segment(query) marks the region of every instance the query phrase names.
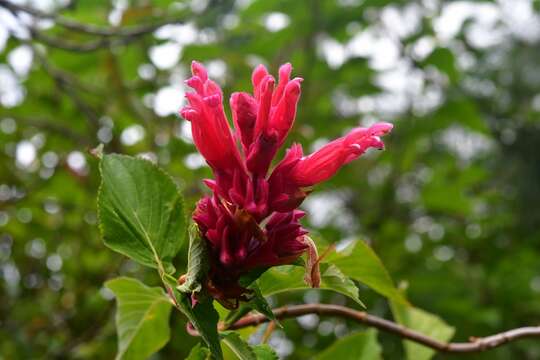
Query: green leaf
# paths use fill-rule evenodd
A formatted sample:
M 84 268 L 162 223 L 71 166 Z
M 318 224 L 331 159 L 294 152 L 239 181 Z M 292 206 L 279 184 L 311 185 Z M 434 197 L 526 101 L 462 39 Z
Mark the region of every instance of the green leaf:
M 200 292 L 197 297 L 198 301 L 196 305 L 192 308 L 191 298 L 190 294 L 180 292 L 176 289 L 172 289 L 176 299 L 177 305 L 180 311 L 185 314 L 188 319 L 199 333 L 209 348 L 212 354 L 217 360 L 221 360 L 223 356 L 220 345 L 217 327 L 219 316 L 213 305 L 213 299 L 207 295 Z
M 209 264 L 208 260 L 209 256 L 206 241 L 202 238 L 201 238 L 199 230 L 196 224 L 193 224 L 190 228 L 189 234 L 190 238 L 188 257 L 188 265 L 185 283 L 177 287 L 179 291 L 189 293 L 200 292 L 202 288 L 202 284 L 206 277 L 209 269 Z
M 241 302 L 238 308 L 229 312 L 226 317 L 224 321 L 225 326 L 227 327 L 233 324 L 241 318 L 246 315 L 251 311 L 253 310 L 253 308 L 250 304 L 245 302 Z
M 251 305 L 253 309 L 264 315 L 271 320 L 277 321 L 277 320 L 270 306 L 263 295 L 258 285 L 256 283 L 249 287 L 253 292 L 253 298 L 249 301 L 249 305 Z
M 257 283 L 263 295 L 268 296 L 287 291 L 310 289 L 310 287 L 305 283 L 303 278 L 304 274 L 304 270 L 291 265 L 274 267 L 266 271 L 257 281 Z
M 170 340 L 170 330 L 168 321 L 172 303 L 160 287 L 149 288 L 134 278 L 121 277 L 106 282 L 105 286 L 111 290 L 115 295 L 117 303 L 117 310 L 115 319 L 118 336 L 118 351 L 116 359 L 145 359 L 160 349 Z
M 455 329 L 447 324 L 440 318 L 423 310 L 411 306 L 393 301 L 390 303 L 392 311 L 397 322 L 408 328 L 412 329 L 433 338 L 443 342 L 449 341 L 453 336 Z M 407 340 L 403 342 L 408 360 L 429 360 L 435 354 L 434 350 L 414 342 Z
M 405 303 L 407 302 L 403 296 L 396 288 L 392 279 L 381 261 L 372 249 L 364 241 L 356 241 L 343 250 L 329 255 L 326 260 L 336 266 L 347 276 L 362 283 L 388 298 L 397 301 Z
M 187 360 L 210 360 L 211 358 L 210 351 L 199 343 L 194 347 L 191 350 L 189 355 L 184 359 Z
M 295 266 L 287 265 L 277 267 L 271 268 L 262 275 L 257 282 L 263 295 L 267 296 L 287 291 L 313 289 L 304 282 L 304 269 Z M 359 291 L 355 284 L 335 266 L 333 264 L 321 263 L 321 289 L 332 290 L 344 294 L 363 306 L 363 304 L 359 298 Z
M 171 261 L 182 245 L 185 231 L 185 217 L 183 207 L 183 199 L 172 179 L 155 165 L 146 160 L 120 155 L 104 155 L 101 160 L 100 167 L 102 178 L 98 201 L 98 206 L 101 232 L 105 243 L 108 247 L 129 257 L 144 265 L 156 268 L 162 272 L 170 274 L 175 271 Z
M 382 350 L 377 341 L 377 331 L 374 329 L 370 329 L 364 332 L 359 332 L 345 337 L 338 340 L 315 358 L 317 360 L 369 360 L 382 359 L 381 355 Z
M 271 320 L 275 321 L 280 326 L 281 326 L 277 320 L 270 306 L 263 295 L 258 285 L 255 283 L 248 288 L 254 291 L 253 292 L 252 297 L 249 302 L 241 302 L 239 308 L 230 312 L 227 316 L 225 320 L 225 324 L 228 325 L 232 324 L 252 310 L 255 310 L 264 315 Z
M 279 358 L 275 351 L 274 352 L 273 348 L 266 344 L 260 344 L 262 345 L 257 345 L 252 347 L 257 359 L 258 360 L 278 360 Z
M 456 65 L 454 54 L 448 48 L 444 48 L 440 47 L 435 49 L 422 63 L 423 68 L 427 65 L 432 65 L 438 68 L 442 72 L 446 74 L 451 82 L 454 83 L 459 79 L 460 73 Z
M 348 296 L 364 307 L 366 306 L 362 302 L 359 297 L 359 290 L 352 280 L 343 273 L 338 267 L 333 264 L 325 263 L 321 263 L 320 266 L 321 276 L 322 282 L 321 287 L 326 289 L 330 289 Z
M 228 332 L 223 336 L 222 340 L 232 351 L 240 360 L 257 360 L 257 357 L 253 349 L 242 339 L 238 333 L 234 332 Z
M 488 135 L 490 132 L 488 125 L 477 105 L 467 97 L 456 97 L 448 99 L 446 103 L 435 112 L 429 122 L 431 126 L 435 126 L 439 129 L 441 129 L 460 124 L 471 130 Z
M 237 332 L 223 332 L 222 340 L 240 360 L 278 360 L 278 356 L 272 348 L 268 345 L 264 344 L 253 346 L 248 345 L 240 336 Z

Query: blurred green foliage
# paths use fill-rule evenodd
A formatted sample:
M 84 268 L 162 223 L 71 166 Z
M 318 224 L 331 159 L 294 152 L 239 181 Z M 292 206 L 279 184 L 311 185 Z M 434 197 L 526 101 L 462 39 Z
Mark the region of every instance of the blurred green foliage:
M 70 1 L 43 7 L 71 20 L 104 26 L 135 27 L 174 17 L 182 23 L 138 36 L 110 37 L 91 35 L 13 13 L 0 3 L 0 47 L 7 28 L 10 32 L 0 55 L 0 359 L 61 358 L 112 358 L 117 350 L 112 295 L 103 282 L 119 275 L 137 277 L 150 286 L 160 285 L 158 276 L 102 246 L 97 227 L 96 198 L 99 180 L 97 161 L 87 151 L 103 142 L 106 151 L 145 156 L 155 160 L 173 176 L 183 190 L 189 212 L 205 190 L 200 180 L 210 175 L 187 136 L 186 124 L 173 113 L 183 105 L 183 84 L 191 59 L 203 61 L 227 93 L 250 89 L 250 68 L 263 61 L 274 73 L 281 62 L 291 61 L 295 73 L 305 79 L 296 125 L 289 138 L 309 150 L 353 127 L 380 119 L 396 124 L 383 153 L 371 153 L 347 166 L 329 182 L 319 186 L 304 206 L 310 213 L 305 225 L 323 241 L 343 244 L 352 238 L 362 237 L 371 244 L 395 280 L 408 286 L 408 297 L 417 307 L 438 315 L 456 329 L 455 341 L 540 322 L 540 151 L 540 72 L 538 67 L 540 28 L 537 1 L 454 1 L 314 0 L 290 1 L 268 0 L 146 1 Z M 328 355 L 335 340 L 363 328 L 342 319 L 313 318 L 283 321 L 284 328 L 274 331 L 269 344 L 291 359 L 311 358 L 325 349 Z M 184 358 L 199 340 L 186 335 L 183 317 L 173 316 L 170 342 L 155 358 Z M 540 358 L 539 342 L 526 339 L 486 353 L 467 356 L 476 359 Z M 311 290 L 272 296 L 273 305 L 318 301 L 360 306 L 342 295 Z M 391 319 L 391 309 L 380 295 L 361 287 L 360 297 L 370 312 Z M 377 332 L 384 359 L 402 358 L 404 351 L 397 337 Z M 370 342 L 375 332 L 353 334 Z M 31 27 L 43 37 L 30 37 L 23 29 Z M 79 47 L 101 41 L 93 51 Z M 59 44 L 78 45 L 77 49 L 61 49 Z M 183 269 L 186 264 L 179 258 L 176 268 Z M 264 326 L 252 338 L 261 339 Z

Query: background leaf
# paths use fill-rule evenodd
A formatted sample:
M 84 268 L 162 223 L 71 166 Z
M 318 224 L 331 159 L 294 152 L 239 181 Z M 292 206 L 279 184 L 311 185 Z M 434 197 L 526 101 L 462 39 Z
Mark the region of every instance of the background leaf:
M 346 249 L 329 255 L 325 260 L 332 263 L 336 266 L 347 276 L 362 283 L 376 291 L 382 295 L 396 301 L 403 302 L 407 302 L 396 288 L 388 272 L 381 261 L 372 249 L 364 242 L 360 240 L 349 245 Z
M 123 277 L 107 281 L 105 286 L 113 292 L 117 301 L 116 324 L 118 336 L 118 346 L 117 359 L 146 359 L 165 345 L 170 339 L 169 317 L 172 306 L 170 300 L 160 287 L 150 288 L 135 279 Z
M 315 358 L 315 360 L 373 360 L 382 359 L 382 349 L 377 340 L 377 331 L 374 329 L 370 329 L 363 332 L 358 332 L 344 337 L 338 340 Z
M 442 342 L 446 342 L 450 340 L 454 333 L 455 329 L 447 324 L 439 317 L 417 308 L 397 302 L 391 302 L 392 311 L 397 322 L 405 326 Z M 430 360 L 435 353 L 435 351 L 429 348 L 411 341 L 403 341 L 408 360 Z
M 449 49 L 441 47 L 434 50 L 423 62 L 422 66 L 432 65 L 438 68 L 442 72 L 446 74 L 451 82 L 456 82 L 458 79 L 460 74 L 457 68 L 455 63 L 455 59 L 453 53 Z
M 100 165 L 102 180 L 98 201 L 100 225 L 105 244 L 114 250 L 128 256 L 144 265 L 162 269 L 167 273 L 173 273 L 172 259 L 182 246 L 185 232 L 185 217 L 182 197 L 170 177 L 149 161 L 121 155 L 103 155 Z

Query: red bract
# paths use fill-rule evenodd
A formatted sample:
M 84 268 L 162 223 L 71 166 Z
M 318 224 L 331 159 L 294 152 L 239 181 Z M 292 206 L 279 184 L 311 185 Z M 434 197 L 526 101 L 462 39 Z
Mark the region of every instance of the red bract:
M 204 181 L 214 194 L 202 198 L 198 203 L 193 217 L 209 247 L 211 266 L 206 287 L 215 298 L 227 307 L 235 307 L 248 291 L 239 284 L 240 278 L 252 271 L 262 271 L 273 266 L 292 263 L 309 249 L 308 256 L 314 257 L 313 244 L 306 236 L 307 232 L 298 221 L 305 214 L 297 209 L 309 192 L 307 188 L 328 179 L 335 174 L 340 167 L 359 157 L 370 147 L 382 149 L 384 145 L 379 137 L 392 130 L 392 124 L 378 123 L 368 128 L 356 128 L 344 137 L 334 140 L 312 154 L 304 156 L 300 144 L 294 144 L 273 170 L 269 171 L 272 162 L 293 124 L 301 91 L 301 78 L 290 78 L 292 67 L 288 63 L 280 67 L 278 84 L 261 64 L 252 73 L 253 95 L 242 92 L 231 94 L 230 103 L 235 131 L 231 129 L 224 113 L 222 91 L 216 83 L 209 79 L 205 68 L 197 62 L 192 62 L 193 76 L 185 82 L 195 91 L 186 94 L 189 104 L 180 111 L 181 116 L 191 122 L 194 143 L 212 169 L 216 179 Z M 318 276 L 309 269 L 309 277 L 315 286 Z

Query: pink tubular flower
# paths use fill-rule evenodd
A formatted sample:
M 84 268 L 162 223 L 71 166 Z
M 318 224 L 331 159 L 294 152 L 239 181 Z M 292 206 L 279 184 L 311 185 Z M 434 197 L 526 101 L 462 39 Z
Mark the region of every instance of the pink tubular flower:
M 304 156 L 300 144 L 294 144 L 273 170 L 269 171 L 272 162 L 278 150 L 283 144 L 294 122 L 301 91 L 301 78 L 290 78 L 292 67 L 289 63 L 280 66 L 278 84 L 263 65 L 259 65 L 252 73 L 253 95 L 243 92 L 233 93 L 230 102 L 235 130 L 233 134 L 224 113 L 222 92 L 218 85 L 209 79 L 205 68 L 197 62 L 192 62 L 192 77 L 185 82 L 195 91 L 187 94 L 188 104 L 180 112 L 181 116 L 191 122 L 194 143 L 214 172 L 215 180 L 205 180 L 205 184 L 213 191 L 212 196 L 205 196 L 198 202 L 193 218 L 209 248 L 211 268 L 205 286 L 215 299 L 231 309 L 250 291 L 239 285 L 240 279 L 252 271 L 262 271 L 273 266 L 292 263 L 305 252 L 310 257 L 316 256 L 316 249 L 299 222 L 304 213 L 297 209 L 309 192 L 307 188 L 328 179 L 336 173 L 339 168 L 357 158 L 370 147 L 382 149 L 384 145 L 380 138 L 393 128 L 390 123 L 378 123 L 368 128 L 355 128 L 345 136 L 331 142 L 312 154 Z M 308 269 L 312 285 L 316 286 L 319 278 L 314 269 Z M 316 264 L 315 258 L 307 263 Z
M 384 145 L 379 137 L 386 134 L 392 129 L 392 125 L 387 123 L 378 123 L 369 128 L 356 128 L 347 135 L 329 143 L 314 153 L 306 157 L 301 157 L 289 174 L 290 178 L 289 181 L 293 182 L 296 186 L 310 186 L 319 183 L 328 179 L 336 173 L 339 168 L 362 155 L 367 149 L 371 147 L 383 149 Z

